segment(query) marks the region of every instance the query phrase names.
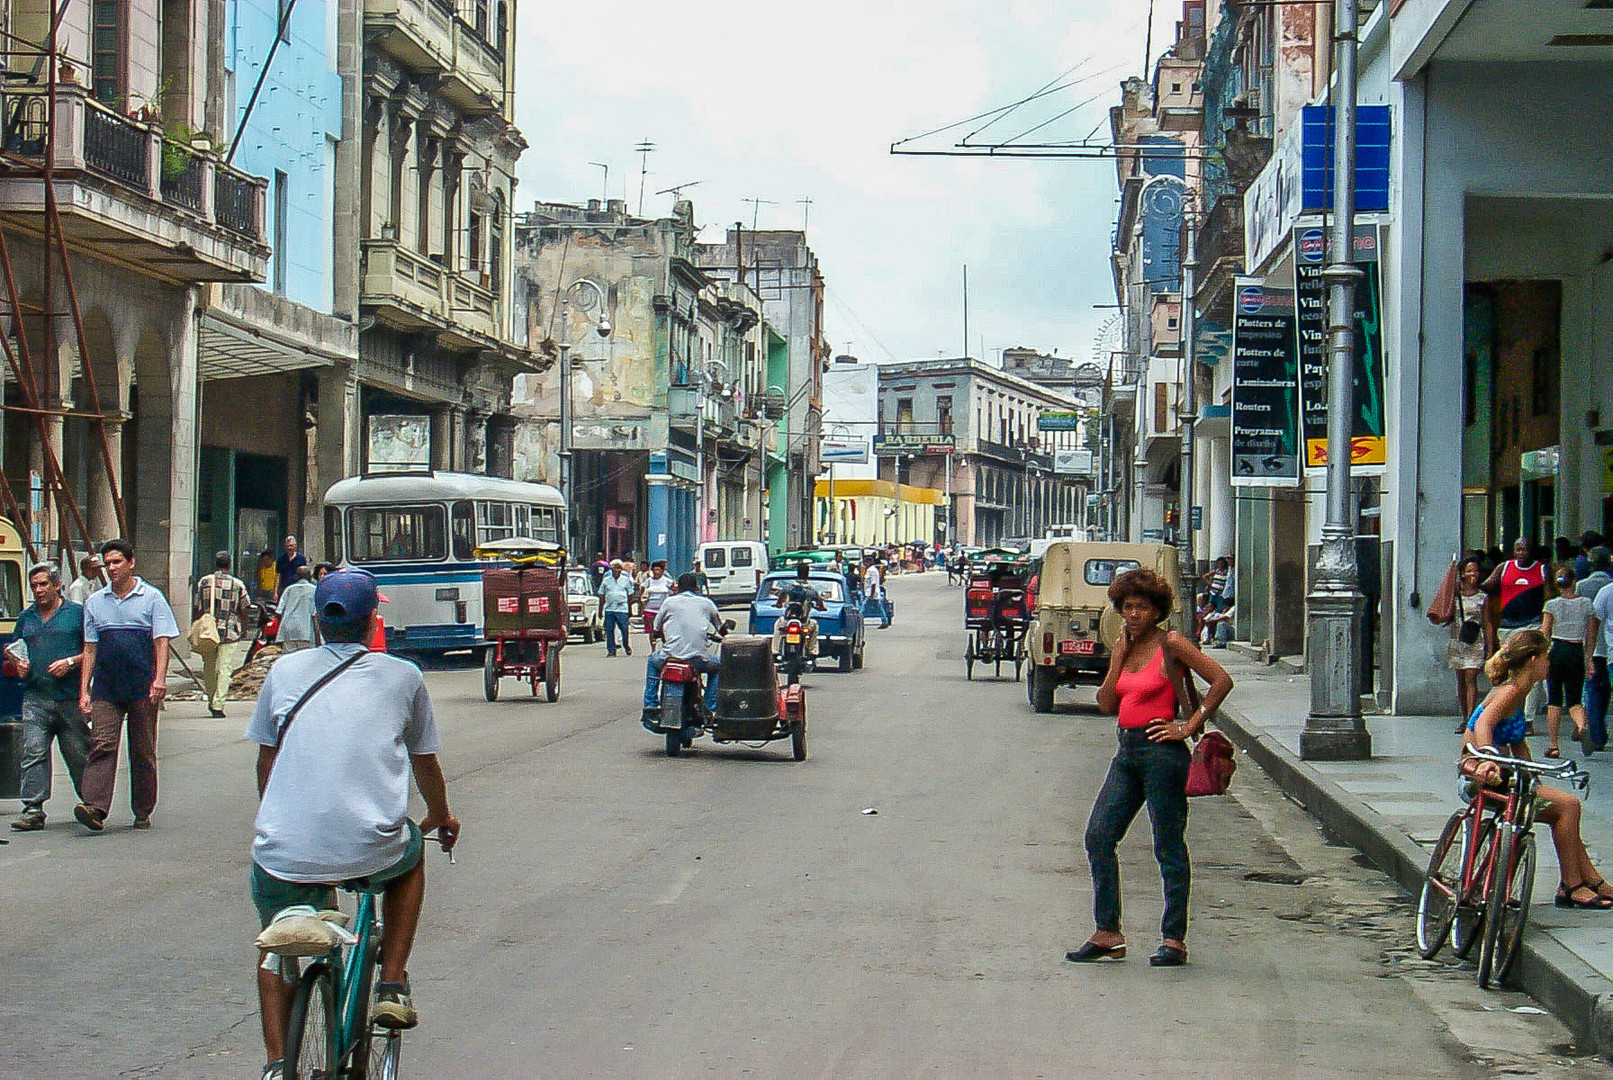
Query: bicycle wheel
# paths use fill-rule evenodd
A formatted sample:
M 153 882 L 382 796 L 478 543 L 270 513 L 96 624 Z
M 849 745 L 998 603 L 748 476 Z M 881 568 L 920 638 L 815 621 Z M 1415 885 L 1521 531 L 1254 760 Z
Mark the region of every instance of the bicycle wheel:
M 397 1080 L 400 1076 L 401 1043 L 402 1039 L 401 1032 L 395 1030 L 375 1035 L 372 1042 L 373 1066 L 369 1080 Z
M 1481 818 L 1476 839 L 1471 840 L 1472 854 L 1463 860 L 1470 878 L 1463 883 L 1463 892 L 1459 898 L 1452 929 L 1451 942 L 1452 950 L 1458 959 L 1465 960 L 1480 939 L 1485 919 L 1485 884 L 1484 869 L 1489 859 L 1497 832 L 1495 818 L 1487 814 Z
M 284 1052 L 284 1080 L 335 1080 L 338 1064 L 336 1002 L 329 965 L 322 961 L 311 964 L 299 981 L 288 1020 Z
M 1419 899 L 1416 934 L 1418 950 L 1423 960 L 1432 959 L 1444 945 L 1454 921 L 1462 887 L 1466 811 L 1458 811 L 1451 816 L 1443 830 L 1431 857 Z
M 1504 981 L 1516 956 L 1528 915 L 1532 894 L 1535 864 L 1533 836 L 1526 836 L 1512 844 L 1501 844 L 1497 850 L 1496 869 L 1487 906 L 1488 917 L 1479 959 L 1479 984 L 1484 989 L 1499 988 Z
M 371 988 L 377 968 L 380 944 L 380 925 L 377 919 L 376 928 L 370 939 L 365 962 L 360 966 L 357 983 L 349 993 L 356 994 L 357 1010 L 352 1031 L 356 1035 L 347 1064 L 348 1077 L 362 1080 L 369 1075 L 367 1071 L 371 1054 L 370 1021 Z

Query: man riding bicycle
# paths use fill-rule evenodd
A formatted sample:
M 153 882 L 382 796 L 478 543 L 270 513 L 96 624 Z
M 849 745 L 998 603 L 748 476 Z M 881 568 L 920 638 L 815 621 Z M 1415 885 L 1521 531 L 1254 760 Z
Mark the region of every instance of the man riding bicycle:
M 448 807 L 431 702 L 420 671 L 414 665 L 368 648 L 379 598 L 373 576 L 359 569 L 329 572 L 316 588 L 314 604 L 325 645 L 284 656 L 268 672 L 245 736 L 259 745 L 257 773 L 260 802 L 253 845 L 252 898 L 265 928 L 284 908 L 306 904 L 318 910 L 336 907 L 334 883 L 360 882 L 381 891 L 385 927 L 372 1018 L 380 1027 L 411 1028 L 418 1022 L 407 977 L 407 964 L 424 895 L 423 835 L 436 830 L 445 850 L 454 845 L 461 826 Z M 286 1022 L 294 990 L 277 971 L 259 967 L 257 974 L 266 1054 L 265 1080 L 280 1080 Z M 411 771 L 428 811 L 417 826 L 407 815 Z
M 818 656 L 818 623 L 812 616 L 813 611 L 827 611 L 822 595 L 810 583 L 810 564 L 803 562 L 797 565 L 796 579 L 786 584 L 775 582 L 773 592 L 780 597 L 781 615 L 774 623 L 772 650 L 775 656 L 782 654 L 784 629 L 793 605 L 798 607 L 806 629 L 806 654 L 810 659 Z

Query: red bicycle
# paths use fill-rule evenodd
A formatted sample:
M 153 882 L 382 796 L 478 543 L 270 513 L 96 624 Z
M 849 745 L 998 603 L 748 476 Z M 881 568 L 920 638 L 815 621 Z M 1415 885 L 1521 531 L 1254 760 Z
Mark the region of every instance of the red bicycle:
M 1417 945 L 1423 959 L 1432 959 L 1450 937 L 1456 955 L 1464 960 L 1479 943 L 1478 983 L 1486 989 L 1500 986 L 1514 962 L 1527 920 L 1535 870 L 1535 846 L 1532 829 L 1543 801 L 1535 795 L 1535 786 L 1542 777 L 1584 790 L 1590 775 L 1570 760 L 1547 763 L 1512 757 L 1481 749 L 1471 752 L 1474 759 L 1498 764 L 1504 776 L 1500 787 L 1486 787 L 1463 777 L 1473 793 L 1467 807 L 1454 813 L 1446 824 L 1431 857 L 1418 905 Z

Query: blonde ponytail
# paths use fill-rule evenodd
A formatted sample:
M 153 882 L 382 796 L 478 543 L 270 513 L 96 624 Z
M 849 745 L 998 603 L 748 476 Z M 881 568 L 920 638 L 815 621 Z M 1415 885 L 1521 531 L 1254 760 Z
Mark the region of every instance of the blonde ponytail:
M 1513 679 L 1531 660 L 1548 653 L 1551 644 L 1541 631 L 1529 629 L 1515 632 L 1503 647 L 1487 660 L 1484 668 L 1486 676 L 1492 684 L 1498 686 Z

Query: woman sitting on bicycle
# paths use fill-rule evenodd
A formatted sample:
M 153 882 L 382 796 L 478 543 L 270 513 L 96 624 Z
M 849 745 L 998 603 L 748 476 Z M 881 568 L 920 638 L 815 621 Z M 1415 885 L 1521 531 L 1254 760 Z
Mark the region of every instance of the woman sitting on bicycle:
M 1487 748 L 1515 758 L 1530 759 L 1526 736 L 1525 702 L 1531 689 L 1548 676 L 1550 641 L 1539 631 L 1525 630 L 1514 633 L 1507 643 L 1486 662 L 1485 671 L 1494 688 L 1468 719 L 1459 768 L 1461 774 L 1489 787 L 1500 787 L 1503 782 L 1503 770 L 1499 764 L 1472 756 L 1473 748 Z M 1561 882 L 1554 901 L 1558 907 L 1607 910 L 1613 907 L 1613 885 L 1605 881 L 1593 866 L 1580 835 L 1581 803 L 1575 795 L 1538 784 L 1534 793 L 1549 804 L 1539 812 L 1538 819 L 1550 824 L 1560 866 Z

